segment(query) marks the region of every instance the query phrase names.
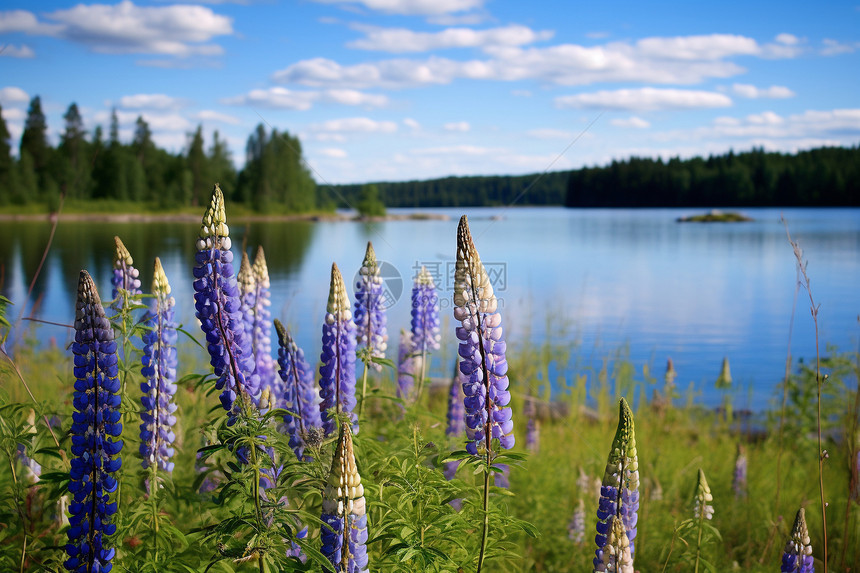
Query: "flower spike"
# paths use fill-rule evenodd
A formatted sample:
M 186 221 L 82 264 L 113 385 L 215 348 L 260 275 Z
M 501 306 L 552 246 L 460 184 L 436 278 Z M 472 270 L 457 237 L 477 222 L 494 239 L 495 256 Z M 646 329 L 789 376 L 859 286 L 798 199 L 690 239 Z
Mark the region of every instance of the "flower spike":
M 598 547 L 594 561 L 595 572 L 611 569 L 600 569 L 601 563 L 606 564 L 611 529 L 620 527 L 626 534 L 627 540 L 624 545 L 629 553 L 631 564 L 635 556 L 634 540 L 636 536 L 639 504 L 639 490 L 638 454 L 636 448 L 633 415 L 625 399 L 621 398 L 619 405 L 619 422 L 609 455 L 600 490 L 596 543 Z M 618 545 L 614 550 L 616 555 L 621 555 L 622 546 Z
M 357 330 L 357 346 L 370 349 L 371 357 L 384 358 L 388 339 L 386 324 L 387 320 L 384 303 L 384 288 L 379 265 L 371 242 L 368 242 L 364 259 L 359 274 L 359 278 L 355 286 L 355 307 L 354 320 Z M 378 371 L 381 371 L 381 364 L 370 362 L 371 367 Z
M 713 497 L 704 473 L 702 469 L 698 469 L 698 479 L 696 488 L 696 492 L 694 500 L 694 517 L 698 519 L 702 516 L 706 519 L 712 519 L 714 514 L 714 509 L 711 504 Z
M 331 282 L 326 315 L 323 329 L 320 375 L 320 396 L 322 400 L 320 407 L 323 426 L 326 435 L 332 434 L 336 431 L 338 423 L 336 414 L 331 413 L 332 408 L 338 413 L 348 414 L 351 421 L 353 433 L 358 433 L 358 416 L 354 411 L 356 404 L 356 384 L 355 373 L 356 347 L 355 328 L 345 285 L 337 265 L 333 263 L 331 273 Z
M 126 291 L 130 297 L 141 293 L 141 282 L 139 278 L 139 271 L 133 265 L 133 260 L 130 253 L 118 236 L 114 237 L 116 247 L 115 252 L 113 277 L 111 278 L 112 290 L 113 308 L 118 311 L 122 308 L 123 302 L 118 299 L 121 290 Z
M 321 530 L 322 552 L 328 559 L 337 573 L 363 573 L 368 571 L 368 559 L 366 543 L 368 537 L 366 507 L 363 488 L 356 464 L 353 447 L 352 435 L 349 424 L 345 422 L 340 425 L 340 433 L 329 476 L 323 495 L 322 517 L 323 525 Z
M 141 384 L 143 412 L 141 416 L 140 436 L 141 440 L 140 450 L 144 470 L 156 462 L 161 470 L 172 472 L 174 464 L 171 460 L 174 453 L 173 444 L 175 437 L 172 427 L 176 422 L 175 412 L 178 406 L 172 401 L 176 391 L 177 343 L 177 327 L 174 320 L 175 300 L 170 294 L 171 289 L 159 258 L 155 258 L 152 290 L 153 300 L 151 309 L 146 318 L 146 323 L 151 329 L 143 335 L 144 349 L 141 373 L 147 379 Z
M 464 214 L 458 226 L 454 300 L 454 316 L 462 325 L 455 330 L 459 341 L 460 371 L 469 379 L 463 383 L 467 430 L 467 451 L 476 456 L 480 450 L 490 451 L 490 439 L 497 438 L 502 448 L 509 449 L 514 445 L 513 425 L 505 355 L 506 345 L 502 338 L 501 316 L 498 312 L 498 303 L 488 276 L 470 234 L 467 218 Z
M 441 341 L 439 314 L 439 299 L 432 275 L 431 275 L 423 265 L 415 279 L 412 294 L 411 327 L 413 352 L 417 355 L 440 349 L 440 339 Z
M 66 551 L 69 557 L 64 564 L 67 570 L 75 572 L 110 571 L 115 550 L 110 548 L 106 538 L 116 533 L 116 525 L 112 523 L 112 516 L 117 512 L 117 501 L 110 502 L 110 494 L 116 491 L 117 482 L 113 475 L 121 466 L 120 452 L 123 445 L 121 438 L 120 407 L 117 348 L 113 332 L 92 279 L 87 271 L 81 270 L 78 284 L 75 325 L 75 341 L 73 345 L 75 378 L 73 402 L 75 410 L 73 414 L 70 480 L 68 488 L 73 498 L 69 507 L 70 517 Z
M 216 183 L 210 205 L 203 218 L 200 234 L 196 244 L 198 251 L 195 258 L 194 281 L 196 315 L 206 336 L 207 347 L 217 379 L 216 388 L 222 391 L 220 397 L 222 405 L 230 414 L 233 421 L 240 407 L 235 401 L 244 394 L 254 401 L 258 400 L 260 391 L 251 375 L 254 369 L 253 355 L 243 326 L 238 287 L 232 264 L 231 240 L 227 226 L 223 194 Z
M 274 324 L 278 335 L 279 345 L 279 373 L 284 389 L 282 399 L 284 409 L 291 413 L 284 416 L 286 432 L 290 437 L 289 444 L 299 460 L 303 459 L 306 435 L 311 428 L 320 428 L 322 424 L 319 410 L 315 403 L 315 390 L 313 372 L 305 360 L 303 351 L 297 345 L 289 332 L 279 320 L 275 319 Z
M 812 550 L 811 543 L 805 518 L 805 512 L 803 508 L 800 508 L 796 515 L 790 538 L 787 543 L 782 558 L 781 573 L 814 573 L 814 561 L 812 555 Z
M 259 245 L 252 268 L 255 281 L 255 298 L 253 327 L 250 341 L 255 360 L 255 372 L 259 377 L 260 388 L 272 387 L 272 391 L 278 396 L 283 393 L 278 378 L 275 374 L 275 362 L 272 357 L 271 328 L 271 313 L 269 308 L 271 304 L 270 281 L 268 269 L 263 248 Z

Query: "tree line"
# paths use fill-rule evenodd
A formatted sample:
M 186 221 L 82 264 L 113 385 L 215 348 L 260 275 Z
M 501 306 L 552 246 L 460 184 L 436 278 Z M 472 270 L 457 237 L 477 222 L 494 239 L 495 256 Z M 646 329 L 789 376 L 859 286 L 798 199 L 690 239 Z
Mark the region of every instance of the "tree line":
M 46 204 L 53 209 L 57 209 L 62 193 L 68 199 L 143 202 L 160 209 L 202 205 L 209 199 L 213 182 L 219 182 L 229 199 L 243 203 L 254 209 L 299 212 L 318 208 L 316 185 L 303 161 L 301 144 L 295 136 L 259 125 L 247 140 L 245 167 L 237 173 L 227 142 L 215 131 L 208 148 L 200 126 L 190 135 L 185 151 L 172 154 L 153 143 L 150 127 L 141 115 L 136 120 L 131 141 L 120 141 L 118 114 L 113 109 L 107 135 L 100 124 L 88 133 L 77 105 L 72 102 L 63 117 L 65 122 L 57 147 L 50 146 L 47 136 L 47 124 L 40 99 L 37 95 L 31 100 L 24 126 L 17 159 L 12 156 L 9 132 L 0 107 L 0 205 Z
M 199 125 L 182 153 L 172 153 L 155 146 L 148 123 L 139 115 L 130 142 L 120 141 L 118 115 L 113 110 L 107 136 L 100 125 L 88 133 L 76 103 L 72 103 L 64 115 L 65 125 L 56 148 L 48 144 L 46 121 L 38 95 L 31 100 L 16 160 L 12 155 L 9 133 L 0 108 L 0 205 L 46 204 L 55 209 L 62 193 L 70 199 L 145 202 L 158 209 L 202 205 L 208 198 L 213 182 L 219 182 L 228 199 L 261 212 L 293 213 L 361 205 L 364 214 L 380 214 L 387 207 L 445 207 L 513 205 L 564 205 L 572 207 L 775 206 L 847 206 L 860 204 L 860 147 L 826 147 L 790 154 L 767 152 L 758 147 L 747 152 L 668 160 L 635 157 L 603 166 L 516 176 L 470 176 L 396 182 L 380 182 L 369 185 L 317 185 L 303 160 L 301 141 L 287 132 L 258 125 L 248 139 L 244 167 L 237 172 L 227 144 L 216 130 L 207 148 Z

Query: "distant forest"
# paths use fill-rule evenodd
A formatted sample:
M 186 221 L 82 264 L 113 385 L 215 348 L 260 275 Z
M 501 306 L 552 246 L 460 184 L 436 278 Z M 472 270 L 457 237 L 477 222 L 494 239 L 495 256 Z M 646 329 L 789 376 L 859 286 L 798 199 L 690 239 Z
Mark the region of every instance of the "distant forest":
M 106 135 L 101 125 L 88 132 L 76 104 L 71 103 L 64 116 L 65 124 L 57 147 L 51 147 L 39 96 L 31 100 L 16 158 L 11 153 L 10 135 L 0 108 L 0 206 L 42 204 L 56 210 L 61 196 L 81 201 L 104 200 L 147 203 L 151 208 L 167 210 L 206 203 L 213 183 L 219 181 L 228 198 L 258 212 L 290 213 L 326 210 L 359 204 L 364 185 L 316 185 L 303 159 L 301 142 L 295 135 L 258 125 L 247 141 L 244 167 L 237 172 L 228 147 L 216 131 L 207 147 L 200 126 L 190 136 L 185 151 L 177 154 L 158 148 L 152 140 L 150 128 L 142 116 L 137 118 L 131 141 L 120 141 L 118 119 L 114 110 Z M 860 206 L 860 147 L 840 148 L 818 148 L 793 154 L 771 153 L 761 149 L 688 160 L 633 158 L 601 167 L 516 176 L 466 176 L 417 181 L 375 183 L 379 197 L 387 207 L 416 207 L 522 205 L 563 205 L 574 207 L 716 206 Z

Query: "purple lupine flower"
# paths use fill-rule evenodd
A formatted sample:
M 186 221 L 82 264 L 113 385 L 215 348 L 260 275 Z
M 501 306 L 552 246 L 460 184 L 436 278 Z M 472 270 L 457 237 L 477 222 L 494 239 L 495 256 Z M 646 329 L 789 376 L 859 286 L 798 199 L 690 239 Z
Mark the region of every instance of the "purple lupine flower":
M 630 573 L 634 573 L 632 551 L 632 545 L 627 535 L 621 518 L 615 514 L 608 517 L 605 549 L 600 552 L 599 559 L 595 557 L 594 572 Z
M 432 276 L 423 265 L 420 271 L 415 278 L 412 293 L 411 328 L 413 353 L 417 355 L 423 355 L 428 352 L 438 350 L 440 346 L 441 336 L 440 332 L 439 303 L 438 293 Z
M 349 424 L 345 422 L 340 425 L 338 444 L 332 462 L 331 470 L 323 494 L 321 539 L 322 545 L 322 553 L 330 560 L 334 571 L 345 573 L 363 573 L 368 571 L 368 559 L 366 543 L 368 537 L 366 507 L 363 488 L 356 464 L 353 447 L 352 435 Z
M 271 304 L 270 281 L 268 269 L 263 249 L 261 245 L 257 251 L 252 268 L 255 280 L 255 291 L 254 320 L 251 341 L 251 345 L 255 360 L 255 373 L 259 378 L 260 388 L 271 387 L 274 397 L 277 405 L 283 392 L 279 377 L 276 376 L 275 362 L 272 357 L 271 328 L 271 313 L 269 308 Z
M 607 462 L 601 487 L 597 514 L 598 520 L 595 540 L 597 547 L 593 562 L 595 571 L 614 570 L 607 568 L 607 555 L 621 555 L 625 551 L 629 552 L 631 572 L 634 554 L 634 541 L 637 531 L 636 527 L 638 518 L 639 492 L 638 452 L 636 448 L 633 415 L 625 399 L 621 398 L 619 406 L 619 421 Z M 623 541 L 617 534 L 618 527 L 625 535 Z M 620 568 L 623 564 L 623 560 L 617 563 Z
M 357 415 L 354 411 L 357 402 L 355 393 L 356 389 L 355 369 L 356 353 L 355 327 L 344 282 L 337 265 L 333 263 L 331 273 L 331 282 L 326 315 L 323 329 L 320 375 L 320 396 L 322 400 L 320 407 L 323 428 L 327 436 L 334 433 L 338 426 L 337 414 L 347 414 L 352 422 L 353 433 L 358 433 L 359 428 Z
M 253 335 L 254 321 L 254 312 L 256 300 L 256 279 L 251 266 L 250 260 L 246 253 L 242 252 L 241 262 L 236 276 L 237 286 L 239 296 L 242 327 L 245 333 L 245 337 L 250 341 Z
M 75 572 L 111 571 L 115 549 L 109 547 L 107 538 L 115 533 L 116 527 L 111 518 L 117 512 L 117 503 L 110 501 L 110 495 L 117 489 L 117 480 L 111 475 L 121 467 L 120 453 L 123 443 L 120 439 L 122 431 L 119 408 L 120 404 L 117 349 L 112 328 L 106 316 L 95 286 L 89 274 L 81 270 L 77 295 L 75 326 L 75 340 L 73 344 L 75 384 L 73 421 L 70 432 L 72 436 L 70 478 L 68 489 L 73 498 L 69 508 L 71 516 L 66 551 L 69 557 L 64 563 L 67 570 Z
M 747 459 L 744 448 L 741 444 L 738 444 L 733 477 L 733 489 L 736 498 L 741 498 L 746 497 L 747 491 Z
M 790 537 L 786 545 L 782 558 L 781 573 L 814 573 L 814 561 L 812 555 L 811 543 L 806 522 L 804 509 L 800 508 L 796 516 Z
M 279 344 L 278 363 L 280 367 L 278 374 L 283 383 L 282 407 L 291 413 L 284 416 L 284 425 L 289 438 L 290 446 L 299 460 L 303 459 L 306 437 L 310 428 L 322 426 L 319 409 L 315 403 L 316 390 L 314 385 L 313 372 L 305 360 L 303 351 L 297 345 L 290 334 L 279 320 L 275 319 L 274 323 L 278 336 Z
M 501 318 L 491 283 L 471 237 L 466 216 L 461 217 L 458 229 L 454 301 L 454 317 L 463 324 L 455 330 L 459 341 L 460 371 L 469 378 L 463 385 L 467 430 L 467 450 L 475 456 L 482 449 L 489 455 L 491 449 L 490 440 L 497 438 L 504 449 L 511 449 L 515 443 L 505 354 L 506 345 L 502 338 Z
M 568 538 L 577 545 L 583 544 L 585 537 L 585 505 L 583 499 L 580 497 L 568 527 Z
M 384 302 L 384 289 L 380 270 L 372 244 L 368 242 L 364 259 L 359 274 L 359 278 L 355 286 L 355 307 L 354 320 L 356 327 L 357 345 L 362 348 L 368 348 L 371 357 L 384 358 L 388 339 L 386 324 L 387 320 Z M 370 362 L 371 367 L 378 371 L 381 371 L 381 364 Z
M 493 473 L 494 485 L 499 488 L 510 489 L 510 466 L 507 464 L 496 464 L 495 467 L 502 471 L 495 472 Z
M 416 358 L 412 353 L 412 334 L 401 328 L 398 352 L 397 384 L 396 397 L 408 403 L 411 399 L 414 388 L 415 370 Z
M 156 462 L 159 469 L 172 473 L 174 464 L 171 460 L 174 454 L 173 443 L 176 438 L 172 428 L 176 422 L 175 412 L 178 406 L 172 401 L 176 391 L 177 333 L 174 313 L 175 299 L 170 295 L 171 289 L 159 258 L 155 258 L 152 292 L 154 296 L 151 309 L 144 322 L 152 329 L 143 334 L 144 345 L 141 374 L 147 379 L 141 384 L 143 411 L 141 415 L 140 435 L 141 439 L 140 451 L 144 470 Z
M 219 186 L 215 185 L 210 206 L 203 218 L 201 230 L 197 245 L 198 251 L 195 258 L 194 280 L 196 314 L 205 335 L 211 364 L 217 377 L 216 388 L 221 390 L 220 399 L 223 407 L 231 413 L 229 422 L 233 423 L 242 405 L 235 401 L 245 394 L 252 402 L 258 400 L 260 389 L 255 386 L 252 375 L 254 367 L 253 356 L 243 327 L 238 289 L 232 263 L 231 241 L 226 220 L 224 198 Z
M 539 426 L 536 417 L 536 408 L 533 399 L 529 398 L 526 402 L 523 408 L 523 415 L 526 419 L 526 449 L 535 454 L 539 449 Z
M 113 275 L 111 279 L 112 289 L 112 299 L 111 308 L 118 312 L 126 305 L 125 300 L 120 298 L 122 291 L 125 291 L 125 295 L 130 296 L 141 294 L 141 282 L 139 278 L 139 271 L 133 265 L 133 260 L 128 250 L 118 236 L 115 236 L 115 254 Z
M 465 377 L 459 370 L 456 360 L 453 368 L 455 368 L 449 389 L 448 400 L 446 436 L 451 437 L 458 438 L 464 434 L 466 428 L 465 423 L 465 413 L 463 401 L 462 385 L 464 381 Z

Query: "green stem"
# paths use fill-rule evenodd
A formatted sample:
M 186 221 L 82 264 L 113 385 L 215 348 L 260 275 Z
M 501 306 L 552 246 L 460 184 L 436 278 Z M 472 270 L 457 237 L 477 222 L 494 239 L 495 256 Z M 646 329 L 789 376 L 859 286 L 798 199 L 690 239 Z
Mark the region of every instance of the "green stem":
M 705 505 L 706 504 L 702 503 L 700 509 L 701 514 L 699 519 L 698 536 L 696 551 L 695 566 L 694 573 L 698 573 L 700 557 L 702 537 L 702 533 L 705 511 Z
M 490 453 L 488 450 L 487 461 L 487 467 L 484 471 L 483 506 L 482 506 L 484 514 L 479 559 L 476 573 L 480 573 L 482 569 L 485 554 L 485 550 L 488 536 L 489 522 L 489 513 L 488 509 L 489 501 L 490 457 Z
M 359 408 L 359 421 L 363 420 L 363 413 L 365 404 L 366 394 L 366 387 L 367 379 L 368 375 L 369 363 L 365 361 L 364 364 L 364 370 L 362 378 L 362 383 L 361 400 Z

